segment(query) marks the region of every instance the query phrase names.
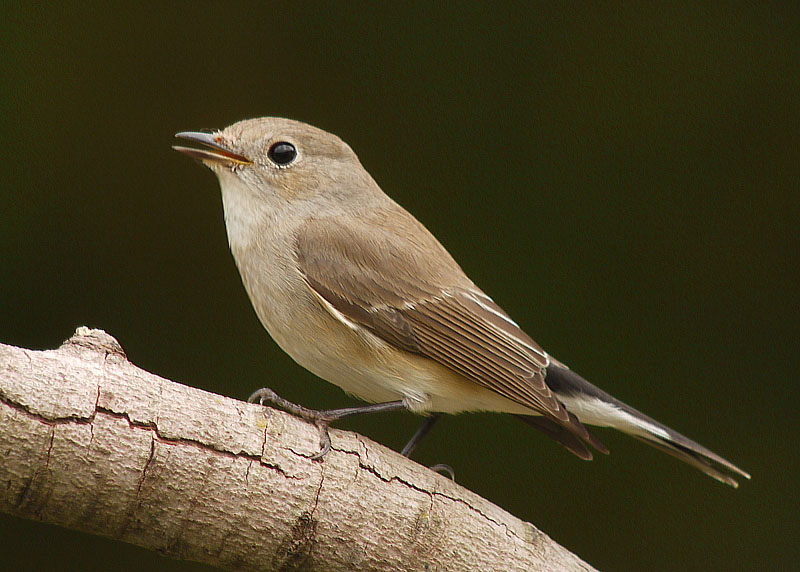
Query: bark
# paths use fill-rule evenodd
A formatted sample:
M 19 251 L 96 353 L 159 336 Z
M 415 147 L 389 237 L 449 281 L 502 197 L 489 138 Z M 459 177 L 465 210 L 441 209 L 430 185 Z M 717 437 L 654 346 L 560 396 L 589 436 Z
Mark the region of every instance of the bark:
M 81 328 L 56 351 L 33 351 L 0 344 L 0 510 L 13 515 L 51 523 L 132 543 L 173 558 L 200 561 L 229 570 L 438 570 L 569 571 L 593 569 L 533 527 L 446 478 L 357 434 L 331 429 L 333 449 L 323 462 L 309 460 L 319 445 L 315 427 L 285 413 L 184 386 L 143 371 L 128 362 L 118 342 L 103 331 Z

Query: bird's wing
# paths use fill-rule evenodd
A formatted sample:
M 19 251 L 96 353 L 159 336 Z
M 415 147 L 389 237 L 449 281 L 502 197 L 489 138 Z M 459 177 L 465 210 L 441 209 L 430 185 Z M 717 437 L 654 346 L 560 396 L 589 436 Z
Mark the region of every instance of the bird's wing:
M 311 219 L 298 232 L 295 251 L 298 267 L 311 289 L 347 319 L 367 329 L 395 347 L 433 359 L 474 382 L 555 421 L 583 439 L 588 439 L 588 432 L 575 417 L 569 414 L 545 382 L 545 370 L 549 363 L 548 355 L 496 304 L 470 281 L 438 242 L 414 219 L 408 215 L 400 223 L 393 217 L 367 222 L 351 219 L 346 226 L 334 217 Z

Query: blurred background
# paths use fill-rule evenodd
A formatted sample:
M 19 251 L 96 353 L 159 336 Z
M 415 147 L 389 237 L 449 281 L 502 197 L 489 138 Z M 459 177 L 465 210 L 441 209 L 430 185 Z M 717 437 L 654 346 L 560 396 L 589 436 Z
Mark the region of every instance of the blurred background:
M 243 118 L 272 115 L 298 118 L 337 134 L 350 144 L 380 185 L 433 231 L 473 279 L 550 352 L 602 388 L 732 460 L 754 476 L 735 491 L 628 437 L 598 429 L 613 454 L 586 464 L 514 418 L 480 413 L 442 421 L 414 455 L 419 462 L 452 464 L 458 482 L 535 525 L 593 565 L 604 570 L 730 570 L 795 568 L 800 557 L 797 476 L 800 249 L 800 10 L 796 3 L 683 6 L 632 5 L 616 10 L 583 5 L 512 7 L 332 4 L 308 9 L 289 3 L 187 3 L 144 7 L 4 2 L 0 15 L 0 341 L 30 348 L 55 348 L 81 325 L 103 328 L 119 340 L 133 363 L 169 379 L 241 399 L 265 384 L 291 400 L 319 409 L 356 403 L 294 364 L 269 338 L 250 306 L 227 246 L 218 185 L 212 173 L 170 149 L 176 131 L 223 127 Z M 206 570 L 202 565 L 172 561 L 135 547 L 0 514 L 4 566 L 18 570 Z M 393 414 L 339 423 L 398 450 L 419 424 L 410 414 Z

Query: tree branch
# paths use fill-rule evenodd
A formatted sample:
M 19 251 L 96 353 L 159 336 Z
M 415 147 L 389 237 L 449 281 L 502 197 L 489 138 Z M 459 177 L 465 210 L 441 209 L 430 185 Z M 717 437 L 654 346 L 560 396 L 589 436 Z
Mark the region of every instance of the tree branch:
M 118 342 L 103 331 L 81 328 L 56 351 L 32 351 L 0 344 L 0 510 L 13 515 L 51 523 L 132 543 L 174 558 L 198 561 L 233 570 L 504 570 L 588 571 L 593 569 L 533 527 L 447 479 L 357 434 L 332 429 L 333 449 L 323 463 L 308 459 L 318 448 L 318 430 L 291 415 L 181 385 L 143 371 L 128 362 Z

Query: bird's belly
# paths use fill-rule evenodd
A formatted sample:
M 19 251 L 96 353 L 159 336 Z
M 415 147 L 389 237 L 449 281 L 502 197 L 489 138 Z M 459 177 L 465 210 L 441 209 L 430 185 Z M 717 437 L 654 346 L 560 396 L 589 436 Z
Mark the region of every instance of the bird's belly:
M 536 414 L 531 409 L 511 401 L 433 360 L 392 346 L 361 326 L 349 324 L 333 314 L 318 300 L 312 297 L 307 287 L 298 274 L 297 279 L 281 298 L 271 299 L 264 292 L 255 297 L 250 287 L 253 283 L 245 278 L 245 284 L 260 320 L 277 344 L 299 364 L 316 375 L 336 385 L 348 393 L 365 401 L 376 403 L 403 400 L 411 411 L 456 413 L 466 411 L 486 411 Z
M 318 376 L 336 385 L 348 393 L 362 400 L 374 403 L 403 400 L 410 409 L 418 413 L 433 412 L 456 413 L 470 411 L 486 411 L 535 414 L 531 409 L 511 401 L 494 392 L 464 377 L 431 359 L 394 348 L 368 332 L 355 336 L 349 331 L 348 343 L 330 344 L 325 342 L 331 338 L 321 335 L 315 344 L 294 344 L 286 340 L 277 342 L 296 362 Z M 344 339 L 336 337 L 341 343 Z

